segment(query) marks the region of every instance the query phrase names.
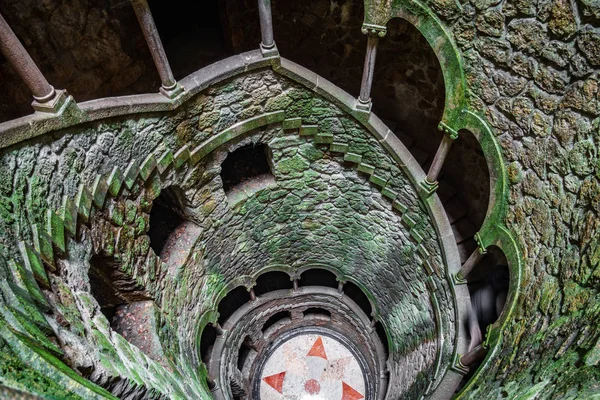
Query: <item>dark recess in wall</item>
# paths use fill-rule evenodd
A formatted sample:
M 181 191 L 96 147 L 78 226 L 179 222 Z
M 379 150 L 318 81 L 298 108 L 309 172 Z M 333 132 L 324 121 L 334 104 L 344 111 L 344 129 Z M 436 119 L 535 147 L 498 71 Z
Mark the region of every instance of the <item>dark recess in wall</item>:
M 368 317 L 371 317 L 372 309 L 371 303 L 368 298 L 360 288 L 355 284 L 351 282 L 345 282 L 343 288 L 344 294 L 354 301 L 363 311 Z
M 203 362 L 208 363 L 212 349 L 217 337 L 217 332 L 213 325 L 208 324 L 203 329 L 200 341 L 200 350 L 201 358 Z
M 226 320 L 239 308 L 250 300 L 250 296 L 246 287 L 242 286 L 238 286 L 238 287 L 229 292 L 220 302 L 218 307 L 219 317 L 219 324 L 223 325 Z
M 262 333 L 266 332 L 270 327 L 281 321 L 286 320 L 286 319 L 291 320 L 291 315 L 289 311 L 281 311 L 271 316 L 264 324 L 262 328 Z
M 278 271 L 272 271 L 261 275 L 257 280 L 254 289 L 255 294 L 258 296 L 272 291 L 286 289 L 290 289 L 293 287 L 293 283 L 287 273 Z
M 269 163 L 269 151 L 267 146 L 263 144 L 243 146 L 229 154 L 221 166 L 221 177 L 223 181 L 223 189 L 227 192 L 239 184 L 243 183 L 255 178 L 265 175 L 272 175 Z
M 185 220 L 181 215 L 180 207 L 177 200 L 176 188 L 167 188 L 162 190 L 158 198 L 154 200 L 150 214 L 148 235 L 150 239 L 150 246 L 156 254 L 160 256 L 166 244 L 169 237 Z
M 323 269 L 312 269 L 302 273 L 300 278 L 299 285 L 302 286 L 322 286 L 334 288 L 337 288 L 338 286 L 337 278 L 335 274 L 327 270 Z

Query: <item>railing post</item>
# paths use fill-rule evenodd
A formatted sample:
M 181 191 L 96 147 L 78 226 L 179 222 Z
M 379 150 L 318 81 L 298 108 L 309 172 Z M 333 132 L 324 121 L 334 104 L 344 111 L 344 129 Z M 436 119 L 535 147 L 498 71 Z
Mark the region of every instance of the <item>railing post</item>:
M 438 184 L 437 180 L 453 142 L 458 138 L 458 132 L 452 129 L 442 122 L 440 122 L 438 128 L 444 132 L 441 142 L 438 148 L 424 182 L 420 183 L 428 194 L 432 194 L 438 188 Z
M 474 363 L 483 359 L 487 353 L 487 349 L 480 345 L 465 355 L 460 358 L 460 364 L 466 367 L 468 367 Z
M 21 43 L 2 15 L 0 13 L 0 50 L 4 55 L 31 91 L 34 99 L 32 106 L 36 111 L 52 113 L 59 113 L 69 98 L 64 90 L 55 90 L 53 86 L 48 82 L 31 57 Z
M 261 31 L 261 39 L 260 48 L 264 57 L 278 56 L 278 51 L 274 39 L 272 17 L 271 0 L 258 0 L 258 7 Z
M 478 263 L 482 260 L 486 253 L 485 250 L 483 251 L 479 247 L 473 251 L 473 252 L 467 260 L 456 274 L 455 282 L 460 283 L 466 283 L 466 279 L 471 272 Z
M 141 27 L 142 31 L 151 53 L 154 62 L 159 74 L 162 85 L 159 91 L 170 99 L 176 98 L 183 92 L 183 88 L 176 82 L 155 24 L 147 0 L 131 0 L 134 11 Z
M 371 92 L 374 74 L 377 48 L 379 38 L 385 36 L 387 27 L 383 26 L 367 24 L 363 24 L 361 31 L 363 34 L 368 35 L 367 44 L 362 77 L 359 97 L 356 105 L 356 109 L 367 112 L 370 112 L 371 108 Z

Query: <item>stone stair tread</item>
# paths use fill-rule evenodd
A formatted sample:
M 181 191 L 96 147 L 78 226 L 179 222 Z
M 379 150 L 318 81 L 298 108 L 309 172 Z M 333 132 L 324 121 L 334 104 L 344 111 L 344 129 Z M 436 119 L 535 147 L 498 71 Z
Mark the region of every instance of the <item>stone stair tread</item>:
M 473 237 L 478 230 L 465 218 L 452 225 L 452 229 L 456 238 L 456 243 L 461 243 L 468 239 Z
M 424 151 L 417 147 L 414 147 L 409 150 L 417 162 L 422 166 L 428 161 L 429 157 L 429 155 Z
M 449 202 L 452 198 L 456 195 L 457 191 L 454 187 L 449 184 L 444 180 L 440 180 L 442 181 L 439 181 L 439 187 L 437 191 L 437 193 L 443 203 Z
M 464 241 L 457 246 L 458 248 L 460 260 L 461 264 L 465 263 L 469 257 L 473 252 L 476 249 L 477 245 L 474 239 Z
M 392 132 L 395 131 L 395 130 L 397 126 L 397 122 L 392 120 L 381 118 L 380 118 L 381 120 Z
M 454 197 L 444 204 L 445 209 L 448 217 L 451 224 L 456 222 L 464 217 L 468 214 L 466 207 L 458 198 L 459 197 Z
M 401 130 L 398 129 L 394 131 L 395 134 L 406 147 L 410 149 L 413 145 L 415 140 L 414 139 L 414 138 L 408 135 L 401 131 Z

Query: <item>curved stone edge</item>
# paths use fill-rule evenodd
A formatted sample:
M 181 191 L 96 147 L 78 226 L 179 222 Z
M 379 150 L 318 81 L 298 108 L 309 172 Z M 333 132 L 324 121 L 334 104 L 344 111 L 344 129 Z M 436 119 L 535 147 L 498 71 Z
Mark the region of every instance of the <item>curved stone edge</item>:
M 69 96 L 68 105 L 55 114 L 39 112 L 9 121 L 0 123 L 0 149 L 14 145 L 23 141 L 43 135 L 50 132 L 88 122 L 95 121 L 111 117 L 142 113 L 161 112 L 173 110 L 177 108 L 199 92 L 218 82 L 241 73 L 273 65 L 279 62 L 279 58 L 264 58 L 259 50 L 254 50 L 231 57 L 214 63 L 195 72 L 178 82 L 184 89 L 183 93 L 174 99 L 170 99 L 160 93 L 145 94 L 104 98 L 77 103 Z
M 462 57 L 460 51 L 454 42 L 452 34 L 430 8 L 419 0 L 401 0 L 390 2 L 379 0 L 364 0 L 365 15 L 364 20 L 365 24 L 385 27 L 391 18 L 402 18 L 415 26 L 426 39 L 435 53 L 440 63 L 444 79 L 446 95 L 444 112 L 440 126 L 456 136 L 460 129 L 467 129 L 475 135 L 485 155 L 490 175 L 490 197 L 486 217 L 476 237 L 480 250 L 485 251 L 489 246 L 496 245 L 502 250 L 506 257 L 510 268 L 510 278 L 509 297 L 501 316 L 488 333 L 485 343 L 489 350 L 486 358 L 469 384 L 462 389 L 457 398 L 461 398 L 489 368 L 489 361 L 499 348 L 503 329 L 516 307 L 522 282 L 523 254 L 514 238 L 514 234 L 504 225 L 504 218 L 506 214 L 508 191 L 505 165 L 501 150 L 485 118 L 471 108 L 468 93 L 468 84 L 465 77 Z
M 95 100 L 71 107 L 74 113 L 61 115 L 41 116 L 37 114 L 0 124 L 0 148 L 59 129 L 77 125 L 81 123 L 122 115 L 173 110 L 202 90 L 223 80 L 245 72 L 271 66 L 275 72 L 287 77 L 307 87 L 332 102 L 359 121 L 386 149 L 404 171 L 415 187 L 425 178 L 425 173 L 407 149 L 382 121 L 374 115 L 356 111 L 354 107 L 355 99 L 347 93 L 322 77 L 288 60 L 276 58 L 266 59 L 256 50 L 226 59 L 202 69 L 180 81 L 186 92 L 173 102 L 157 94 L 139 95 Z M 91 192 L 82 184 L 75 201 L 65 198 L 62 207 L 58 212 L 48 211 L 46 230 L 38 226 L 34 229 L 39 233 L 34 237 L 35 250 L 23 243 L 23 247 L 28 249 L 25 259 L 38 283 L 43 286 L 47 285 L 47 278 L 42 263 L 42 259 L 51 271 L 55 269 L 53 244 L 59 253 L 66 251 L 65 234 L 76 235 L 78 216 L 85 222 L 89 217 L 92 205 L 101 210 L 108 194 L 116 198 L 124 185 L 131 189 L 138 174 L 145 183 L 156 169 L 162 174 L 172 165 L 178 168 L 188 160 L 194 165 L 204 156 L 227 141 L 257 127 L 284 120 L 283 110 L 246 120 L 227 129 L 214 138 L 192 150 L 184 146 L 174 154 L 170 149 L 158 156 L 150 154 L 141 164 L 133 160 L 125 171 L 120 171 L 116 166 L 108 176 L 97 175 Z M 454 352 L 464 352 L 467 346 L 466 335 L 460 323 L 466 316 L 466 302 L 470 301 L 466 286 L 453 286 L 449 275 L 457 272 L 460 267 L 460 261 L 452 230 L 438 195 L 426 196 L 420 195 L 433 220 L 443 251 L 446 278 L 452 291 L 456 309 L 455 322 L 457 333 L 454 345 Z M 354 162 L 358 170 L 371 176 L 370 181 L 381 188 L 382 194 L 389 199 L 393 196 L 393 191 L 387 189 L 384 181 L 375 174 L 375 167 L 361 162 L 360 154 L 347 153 L 348 161 Z M 315 141 L 319 144 L 332 145 L 333 151 L 344 150 L 338 143 L 334 143 L 330 135 L 315 135 Z M 453 376 L 452 371 L 448 370 L 450 381 L 443 386 L 455 387 L 460 382 L 460 375 Z M 304 133 L 308 135 L 315 128 L 304 128 Z M 402 204 L 397 204 L 393 209 L 402 212 Z M 410 235 L 419 243 L 418 236 Z M 80 117 L 70 119 L 68 115 Z M 444 341 L 441 337 L 440 348 Z

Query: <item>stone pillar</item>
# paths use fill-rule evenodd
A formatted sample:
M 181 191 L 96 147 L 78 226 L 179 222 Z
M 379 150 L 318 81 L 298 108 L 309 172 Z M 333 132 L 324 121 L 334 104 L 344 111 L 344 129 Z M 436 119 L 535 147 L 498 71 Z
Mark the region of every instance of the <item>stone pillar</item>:
M 466 279 L 473 269 L 483 258 L 485 254 L 485 251 L 482 251 L 481 248 L 476 248 L 473 252 L 457 273 L 456 276 L 456 281 L 462 283 L 466 283 Z
M 458 133 L 450 128 L 445 123 L 440 123 L 439 129 L 444 131 L 444 135 L 435 155 L 425 180 L 422 185 L 429 195 L 437 189 L 438 185 L 437 179 L 454 140 L 458 139 Z
M 59 112 L 62 107 L 65 103 L 68 97 L 64 90 L 57 91 L 46 79 L 26 50 L 18 39 L 15 34 L 1 14 L 0 15 L 0 50 L 26 84 L 32 93 L 34 98 L 32 105 L 35 111 L 55 113 Z
M 151 53 L 154 62 L 159 74 L 162 84 L 160 92 L 170 99 L 174 99 L 182 93 L 183 89 L 176 81 L 174 77 L 155 24 L 147 0 L 131 0 L 132 5 Z
M 260 48 L 264 57 L 278 56 L 278 51 L 274 41 L 272 18 L 271 0 L 258 0 L 258 6 L 261 31 L 261 39 Z
M 363 24 L 362 33 L 368 35 L 367 46 L 364 63 L 360 92 L 356 108 L 363 111 L 370 112 L 371 106 L 371 99 L 370 97 L 373 80 L 376 56 L 378 41 L 380 37 L 384 37 L 386 33 L 386 27 L 366 24 Z
M 483 346 L 479 345 L 474 349 L 467 354 L 461 357 L 460 360 L 460 364 L 467 367 L 476 362 L 484 358 L 487 353 L 487 348 L 486 350 Z

